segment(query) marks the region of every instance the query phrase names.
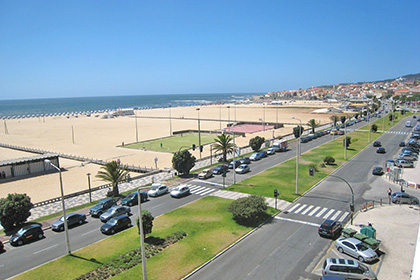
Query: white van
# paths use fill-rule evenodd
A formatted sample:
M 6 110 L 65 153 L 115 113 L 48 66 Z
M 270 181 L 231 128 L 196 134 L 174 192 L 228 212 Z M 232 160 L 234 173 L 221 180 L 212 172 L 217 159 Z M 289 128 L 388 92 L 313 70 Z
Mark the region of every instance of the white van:
M 362 264 L 355 260 L 349 259 L 327 258 L 324 262 L 322 271 L 322 275 L 332 275 L 341 276 L 347 279 L 356 279 L 373 280 L 377 280 L 375 273 L 366 265 Z
M 406 121 L 405 126 L 406 127 L 411 127 L 411 121 Z

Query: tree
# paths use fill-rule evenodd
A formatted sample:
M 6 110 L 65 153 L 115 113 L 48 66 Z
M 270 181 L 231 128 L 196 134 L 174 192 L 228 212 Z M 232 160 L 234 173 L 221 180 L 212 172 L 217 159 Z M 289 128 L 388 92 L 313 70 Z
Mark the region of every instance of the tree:
M 108 163 L 101 167 L 102 170 L 98 171 L 96 177 L 108 182 L 112 183 L 112 190 L 113 196 L 118 196 L 119 192 L 118 183 L 124 180 L 128 172 L 125 167 L 121 166 L 117 161 L 112 161 Z
M 256 137 L 250 139 L 249 141 L 249 145 L 252 149 L 254 151 L 258 151 L 261 147 L 264 142 L 265 142 L 265 138 L 263 137 L 256 136 Z
M 227 135 L 223 133 L 216 138 L 214 139 L 216 143 L 214 144 L 214 148 L 216 152 L 222 152 L 223 156 L 223 161 L 225 162 L 227 161 L 227 157 L 226 156 L 228 151 L 231 151 L 233 148 L 233 143 L 231 143 L 233 139 L 232 136 L 228 135 Z
M 230 212 L 233 214 L 233 218 L 238 222 L 251 221 L 256 219 L 267 210 L 267 204 L 264 197 L 259 195 L 253 195 L 244 198 L 240 198 L 234 201 L 229 205 L 228 210 Z
M 348 148 L 351 143 L 351 137 L 347 136 L 343 139 L 343 145 L 344 145 L 347 150 Z
M 389 117 L 389 121 L 392 121 L 394 119 L 394 115 L 392 114 L 390 114 Z
M 319 126 L 320 122 L 318 122 L 314 119 L 312 119 L 308 121 L 307 125 L 310 127 L 311 127 L 312 131 L 312 133 L 315 133 L 315 128 Z
M 144 235 L 149 234 L 152 232 L 153 222 L 154 218 L 151 213 L 147 210 L 142 210 L 142 219 L 143 231 Z M 140 234 L 140 230 L 139 217 L 137 217 L 136 222 L 138 229 L 139 234 Z
M 19 194 L 13 193 L 15 194 L 8 194 L 6 198 L 0 198 L 0 222 L 3 227 L 6 231 L 10 231 L 16 226 L 20 225 L 27 221 L 27 218 L 31 215 L 30 210 L 34 206 L 31 202 L 30 197 L 25 194 Z
M 302 126 L 298 126 L 293 128 L 293 133 L 295 137 L 295 138 L 299 138 L 300 134 L 301 136 L 304 130 Z
M 339 116 L 333 115 L 333 117 L 332 115 L 330 119 L 333 121 L 333 126 L 335 127 L 337 123 L 339 118 L 337 117 Z
M 346 116 L 344 115 L 340 117 L 340 120 L 342 124 L 344 124 L 346 120 Z
M 326 156 L 323 161 L 324 161 L 325 164 L 334 164 L 335 160 L 332 156 Z
M 172 165 L 174 169 L 178 171 L 179 174 L 188 175 L 190 171 L 195 165 L 196 158 L 187 150 L 184 150 L 174 153 L 172 160 Z
M 371 127 L 371 131 L 373 132 L 377 132 L 378 127 L 377 126 L 376 124 L 372 124 Z

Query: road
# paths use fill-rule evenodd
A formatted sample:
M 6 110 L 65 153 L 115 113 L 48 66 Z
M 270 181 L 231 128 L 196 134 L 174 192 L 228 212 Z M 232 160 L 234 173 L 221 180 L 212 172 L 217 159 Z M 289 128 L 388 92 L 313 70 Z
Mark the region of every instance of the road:
M 317 227 L 331 210 L 335 210 L 331 214 L 342 212 L 336 217 L 341 217 L 348 211 L 351 200 L 351 193 L 348 187 L 341 179 L 329 178 L 301 197 L 287 209 L 278 215 L 274 219 L 192 276 L 191 279 L 320 279 L 320 269 L 316 266 L 322 259 L 331 244 L 331 240 L 319 237 L 317 233 Z M 334 174 L 348 181 L 354 191 L 356 204 L 356 208 L 366 201 L 363 197 L 366 191 L 370 191 L 369 198 L 386 199 L 386 189 L 393 184 L 384 181 L 382 177 L 371 175 L 372 166 L 379 165 L 384 166 L 385 161 L 394 157 L 400 149 L 398 145 L 400 141 L 405 141 L 408 135 L 398 133 L 410 131 L 404 127 L 404 122 L 400 122 L 392 131 L 380 137 L 383 146 L 387 150 L 387 154 L 377 154 L 375 149 L 371 145 L 354 157 Z M 317 214 L 324 208 L 329 209 L 317 218 Z M 376 186 L 379 191 L 372 191 L 371 186 Z M 321 207 L 318 211 L 311 215 L 316 207 Z M 349 219 L 348 215 L 345 220 Z
M 65 241 L 64 233 L 46 230 L 44 239 L 24 245 L 20 247 L 14 247 L 9 244 L 5 244 L 5 252 L 0 255 L 0 278 L 8 278 L 62 256 L 66 254 Z M 191 182 L 192 195 L 179 199 L 172 198 L 167 195 L 151 199 L 142 205 L 142 208 L 150 211 L 154 217 L 161 215 L 198 199 L 222 187 L 223 185 L 223 178 L 219 174 L 207 180 L 199 181 L 195 180 Z M 88 217 L 87 222 L 80 226 L 71 228 L 69 232 L 71 250 L 75 251 L 86 246 L 106 238 L 106 236 L 101 234 L 99 229 L 102 224 L 97 218 Z M 296 155 L 296 147 L 292 146 L 288 152 L 278 153 L 258 161 L 251 164 L 251 173 L 236 175 L 236 181 L 238 182 L 292 158 Z M 345 194 L 346 189 L 342 188 L 332 191 L 330 198 L 322 196 L 323 190 L 319 194 L 314 191 L 309 194 L 314 196 L 313 201 L 307 202 L 303 202 L 307 199 L 311 199 L 309 195 L 306 196 L 301 199 L 303 203 L 311 203 L 316 205 L 328 202 L 328 207 L 340 209 L 344 209 L 343 202 L 347 198 Z M 331 140 L 332 138 L 337 136 L 327 135 L 306 143 L 302 144 L 302 153 Z M 229 171 L 225 179 L 225 184 L 230 186 L 233 182 L 233 172 Z M 294 223 L 292 232 L 302 232 L 302 227 L 305 228 L 309 225 L 305 225 Z M 131 217 L 133 224 L 138 215 L 138 207 L 136 206 L 131 208 L 133 214 Z M 278 223 L 282 228 L 285 224 L 291 224 L 283 220 L 276 220 L 270 225 L 275 227 Z M 351 130 L 366 124 L 365 121 L 348 128 Z M 314 231 L 304 230 L 305 234 L 311 235 Z M 288 231 L 284 238 L 290 235 Z M 290 213 L 287 218 L 293 217 Z M 357 163 L 354 168 L 357 169 Z M 326 244 L 325 241 L 319 241 Z M 371 165 L 368 169 L 370 172 Z M 329 182 L 333 185 L 337 184 Z

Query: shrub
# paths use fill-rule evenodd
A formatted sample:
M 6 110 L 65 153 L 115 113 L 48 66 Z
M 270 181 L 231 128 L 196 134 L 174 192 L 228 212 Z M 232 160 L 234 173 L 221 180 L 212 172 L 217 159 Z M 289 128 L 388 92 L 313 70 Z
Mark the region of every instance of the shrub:
M 326 156 L 324 159 L 324 163 L 329 165 L 334 164 L 335 160 L 332 156 Z
M 262 144 L 265 142 L 265 138 L 263 137 L 257 136 L 249 140 L 249 145 L 252 149 L 252 150 L 256 152 L 257 151 L 261 148 Z
M 259 195 L 253 195 L 243 198 L 239 198 L 231 203 L 228 208 L 228 211 L 232 213 L 235 220 L 239 222 L 250 221 L 258 219 L 259 215 L 265 214 L 265 210 L 267 210 L 267 204 L 264 197 Z
M 142 214 L 143 230 L 144 234 L 150 234 L 152 231 L 154 217 L 152 215 L 148 210 L 142 210 Z M 139 217 L 137 217 L 136 222 L 138 229 L 139 234 L 140 234 L 139 219 Z
M 313 168 L 317 173 L 319 171 L 318 166 L 317 164 L 313 163 L 309 165 L 309 168 Z
M 378 126 L 376 124 L 372 124 L 371 129 L 372 132 L 377 132 Z
M 6 232 L 14 228 L 12 227 L 18 226 L 24 223 L 31 214 L 30 209 L 34 207 L 30 200 L 30 197 L 25 194 L 19 194 L 13 193 L 15 194 L 8 194 L 6 198 L 0 198 L 0 222 Z

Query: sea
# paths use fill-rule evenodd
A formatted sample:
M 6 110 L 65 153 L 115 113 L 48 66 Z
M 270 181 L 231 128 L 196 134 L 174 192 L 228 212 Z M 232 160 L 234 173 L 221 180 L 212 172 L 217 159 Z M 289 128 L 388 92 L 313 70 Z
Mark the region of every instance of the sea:
M 263 93 L 228 93 L 215 93 L 213 94 L 173 94 L 151 95 L 115 96 L 91 97 L 58 98 L 38 99 L 4 100 L 0 100 L 0 118 L 47 115 L 50 114 L 73 113 L 94 112 L 110 111 L 120 109 L 126 109 L 130 108 L 135 109 L 165 108 L 170 106 L 174 107 L 185 106 L 192 106 L 229 103 L 240 103 L 250 99 L 254 96 L 261 96 Z

